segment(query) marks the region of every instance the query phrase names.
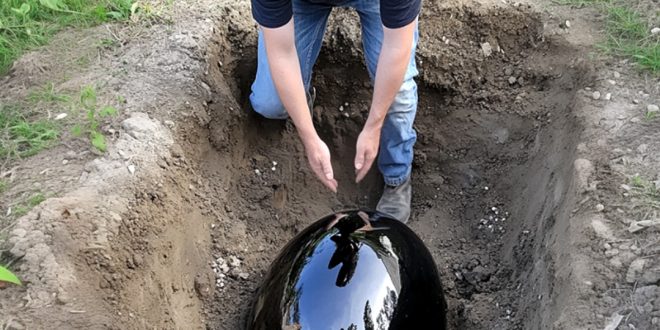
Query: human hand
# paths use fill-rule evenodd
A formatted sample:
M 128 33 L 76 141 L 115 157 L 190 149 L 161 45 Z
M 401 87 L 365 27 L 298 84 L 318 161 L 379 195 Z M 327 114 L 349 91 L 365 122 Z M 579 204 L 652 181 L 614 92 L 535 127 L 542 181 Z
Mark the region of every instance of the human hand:
M 307 158 L 311 168 L 319 180 L 332 191 L 336 193 L 337 191 L 338 184 L 334 177 L 331 161 L 330 151 L 326 144 L 318 137 L 314 137 L 304 142 Z
M 354 161 L 356 172 L 356 182 L 360 182 L 366 175 L 369 171 L 378 154 L 381 130 L 365 126 L 359 136 L 357 141 L 356 150 L 355 163 Z

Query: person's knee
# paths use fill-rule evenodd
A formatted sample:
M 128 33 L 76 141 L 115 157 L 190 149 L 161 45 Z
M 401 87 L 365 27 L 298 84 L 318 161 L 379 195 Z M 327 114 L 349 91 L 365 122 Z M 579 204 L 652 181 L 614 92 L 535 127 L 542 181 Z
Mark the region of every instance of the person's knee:
M 280 100 L 276 97 L 260 97 L 253 93 L 250 97 L 251 104 L 254 111 L 267 118 L 272 119 L 286 119 L 288 115 L 285 109 Z
M 417 92 L 417 86 L 413 78 L 408 80 L 404 81 L 399 90 L 392 105 L 394 112 L 403 112 L 414 111 L 416 110 L 418 97 Z

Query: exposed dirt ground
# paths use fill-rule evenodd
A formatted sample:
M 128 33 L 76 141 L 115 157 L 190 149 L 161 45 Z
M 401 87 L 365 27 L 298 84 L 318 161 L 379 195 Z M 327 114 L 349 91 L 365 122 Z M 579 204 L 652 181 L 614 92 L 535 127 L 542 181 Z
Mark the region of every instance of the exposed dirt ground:
M 375 169 L 363 184 L 353 185 L 352 162 L 357 135 L 366 117 L 371 88 L 363 63 L 356 15 L 349 10 L 335 9 L 313 80 L 319 95 L 314 109 L 316 126 L 331 150 L 340 188 L 337 195 L 327 192 L 309 171 L 292 123 L 261 119 L 250 112 L 247 95 L 255 70 L 256 30 L 249 13 L 249 1 L 206 1 L 178 3 L 172 10 L 173 25 L 106 27 L 60 35 L 53 46 L 90 38 L 112 37 L 121 40 L 119 49 L 97 50 L 50 47 L 25 55 L 1 83 L 0 101 L 19 97 L 49 80 L 65 91 L 93 81 L 108 99 L 123 95 L 122 118 L 104 129 L 118 131 L 106 156 L 85 152 L 85 145 L 69 141 L 30 159 L 15 162 L 4 175 L 16 183 L 2 198 L 23 194 L 37 183 L 56 194 L 12 225 L 4 258 L 12 259 L 27 286 L 0 290 L 0 321 L 6 328 L 240 329 L 261 276 L 284 243 L 308 224 L 333 211 L 351 207 L 374 207 L 383 185 Z M 566 8 L 484 1 L 426 1 L 420 18 L 418 138 L 414 163 L 413 213 L 409 224 L 432 251 L 445 284 L 451 329 L 601 329 L 617 320 L 620 329 L 651 329 L 660 319 L 656 228 L 629 233 L 627 227 L 642 216 L 641 196 L 627 185 L 634 172 L 658 181 L 658 121 L 643 121 L 642 107 L 658 101 L 658 79 L 643 76 L 625 62 L 592 59 L 588 54 L 598 36 L 595 14 L 587 9 L 577 13 Z M 89 53 L 93 60 L 83 67 L 56 66 L 53 59 Z M 612 101 L 592 100 L 595 89 L 613 92 Z M 567 19 L 574 21 L 574 31 L 558 27 Z

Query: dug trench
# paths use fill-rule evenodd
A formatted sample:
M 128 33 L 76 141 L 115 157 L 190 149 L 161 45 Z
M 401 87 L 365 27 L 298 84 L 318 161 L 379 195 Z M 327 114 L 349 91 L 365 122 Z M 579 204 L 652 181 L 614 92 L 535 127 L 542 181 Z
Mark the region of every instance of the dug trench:
M 449 305 L 448 315 L 451 329 L 526 329 L 549 328 L 561 312 L 569 289 L 560 276 L 567 266 L 561 258 L 566 255 L 562 236 L 575 195 L 572 189 L 573 162 L 581 126 L 572 109 L 578 88 L 588 80 L 588 70 L 574 60 L 579 54 L 557 39 L 544 40 L 541 19 L 523 8 L 487 9 L 465 7 L 449 9 L 427 8 L 420 19 L 420 47 L 417 57 L 419 69 L 419 103 L 415 125 L 418 134 L 413 167 L 413 209 L 409 226 L 422 238 L 436 259 Z M 162 225 L 128 225 L 120 231 L 122 246 L 132 278 L 105 277 L 108 301 L 120 311 L 120 323 L 131 329 L 150 324 L 158 327 L 228 329 L 241 329 L 257 285 L 281 247 L 301 229 L 330 212 L 353 207 L 374 208 L 383 185 L 375 166 L 364 183 L 354 184 L 353 160 L 356 139 L 367 116 L 372 88 L 363 64 L 360 47 L 343 22 L 356 21 L 350 12 L 340 11 L 333 17 L 312 81 L 318 92 L 313 121 L 330 148 L 339 188 L 338 194 L 327 192 L 308 169 L 304 151 L 290 122 L 266 120 L 250 112 L 248 96 L 256 64 L 254 31 L 229 25 L 219 27 L 205 80 L 214 95 L 207 103 L 207 115 L 181 124 L 177 140 L 182 149 L 174 153 L 174 162 L 184 163 L 151 193 L 138 190 L 130 218 Z M 134 258 L 135 250 L 144 252 L 145 257 Z

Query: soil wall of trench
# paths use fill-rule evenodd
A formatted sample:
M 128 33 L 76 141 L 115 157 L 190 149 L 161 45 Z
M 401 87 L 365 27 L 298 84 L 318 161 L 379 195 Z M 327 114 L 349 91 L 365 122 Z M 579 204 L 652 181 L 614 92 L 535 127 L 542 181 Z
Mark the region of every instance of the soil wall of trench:
M 153 158 L 158 167 L 132 188 L 125 207 L 116 208 L 114 227 L 98 226 L 84 229 L 94 231 L 105 227 L 109 249 L 91 246 L 77 251 L 64 246 L 76 237 L 76 231 L 58 239 L 76 279 L 75 287 L 54 301 L 59 311 L 72 302 L 86 306 L 86 316 L 78 318 L 72 308 L 50 322 L 76 327 L 136 329 L 153 328 L 188 328 L 241 329 L 255 289 L 279 249 L 296 233 L 315 220 L 331 212 L 349 207 L 375 207 L 383 182 L 374 168 L 364 183 L 353 185 L 352 162 L 356 139 L 367 115 L 371 86 L 363 63 L 357 15 L 347 10 L 335 9 L 315 72 L 314 85 L 319 93 L 313 115 L 316 127 L 330 148 L 340 188 L 337 195 L 327 192 L 308 171 L 306 159 L 291 123 L 261 119 L 250 111 L 247 98 L 256 63 L 256 31 L 241 11 L 226 7 L 226 21 L 217 26 L 208 46 L 207 69 L 199 76 L 210 95 L 202 107 L 190 105 L 191 118 L 178 124 L 173 137 L 163 137 L 165 150 Z M 423 239 L 434 256 L 446 290 L 451 329 L 551 329 L 571 300 L 573 257 L 570 252 L 569 217 L 575 203 L 573 164 L 582 127 L 573 110 L 577 90 L 589 80 L 589 70 L 576 59 L 577 52 L 560 40 L 544 38 L 542 20 L 526 7 L 443 7 L 427 4 L 420 19 L 419 68 L 419 105 L 415 127 L 418 133 L 413 176 L 413 213 L 409 225 Z M 60 208 L 61 216 L 80 219 L 86 209 Z M 136 134 L 156 134 L 157 122 L 153 131 L 133 128 L 129 123 L 125 129 Z M 142 118 L 135 114 L 131 119 L 140 128 Z M 34 320 L 47 319 L 35 309 Z

